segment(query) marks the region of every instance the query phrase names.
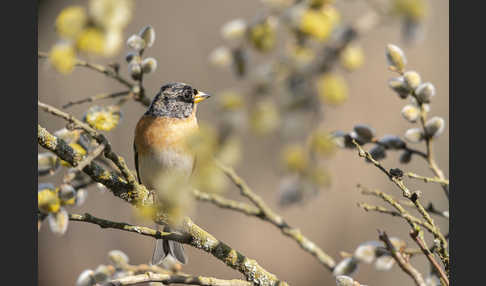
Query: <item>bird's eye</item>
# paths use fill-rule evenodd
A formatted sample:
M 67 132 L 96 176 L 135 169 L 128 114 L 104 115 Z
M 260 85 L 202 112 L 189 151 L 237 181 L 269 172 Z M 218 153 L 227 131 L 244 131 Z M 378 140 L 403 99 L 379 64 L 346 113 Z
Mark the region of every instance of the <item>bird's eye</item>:
M 198 90 L 197 89 L 193 89 L 193 94 L 196 95 L 198 94 Z

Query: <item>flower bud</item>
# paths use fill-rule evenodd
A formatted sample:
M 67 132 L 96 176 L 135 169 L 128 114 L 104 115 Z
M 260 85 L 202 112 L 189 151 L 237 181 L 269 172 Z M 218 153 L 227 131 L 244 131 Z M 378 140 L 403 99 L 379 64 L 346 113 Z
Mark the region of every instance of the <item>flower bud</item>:
M 59 72 L 64 74 L 68 74 L 72 72 L 76 63 L 76 55 L 75 48 L 70 44 L 62 42 L 64 43 L 59 43 L 54 45 L 51 49 L 49 53 L 49 61 L 54 68 Z
M 78 189 L 76 193 L 75 204 L 76 206 L 80 206 L 81 205 L 85 202 L 88 195 L 88 192 L 84 189 Z
M 52 175 L 56 173 L 60 166 L 60 162 L 57 156 L 52 153 L 48 152 L 44 152 L 46 153 L 39 153 L 38 156 L 38 176 L 48 175 Z
M 356 133 L 358 137 L 359 141 L 360 141 L 363 143 L 369 143 L 374 137 L 375 131 L 370 127 L 366 125 L 361 124 L 353 126 L 353 129 Z
M 402 116 L 408 121 L 412 123 L 416 122 L 420 116 L 420 109 L 413 105 L 409 104 L 403 107 L 401 111 Z
M 121 114 L 120 112 L 109 107 L 101 107 L 95 105 L 88 109 L 85 114 L 83 119 L 92 127 L 98 130 L 109 131 L 115 128 L 120 122 L 121 118 Z
M 423 140 L 424 136 L 422 130 L 418 128 L 411 128 L 406 131 L 404 136 L 406 140 L 407 140 L 412 143 L 417 143 Z
M 340 61 L 344 68 L 345 68 L 350 71 L 353 71 L 359 68 L 363 65 L 364 61 L 364 54 L 362 48 L 359 46 L 349 45 L 348 44 L 340 54 Z
M 393 246 L 398 250 L 404 249 L 406 246 L 406 242 L 403 240 L 397 237 L 390 237 L 389 239 Z M 420 192 L 419 190 L 418 192 Z
M 76 196 L 76 192 L 73 186 L 69 184 L 63 184 L 60 186 L 59 193 L 59 198 L 63 201 L 67 201 L 75 197 Z
M 40 189 L 38 192 L 38 209 L 44 213 L 51 213 L 59 211 L 60 207 L 60 202 L 59 198 L 54 190 L 45 188 L 47 189 Z
M 129 263 L 129 258 L 123 251 L 119 250 L 111 250 L 108 254 L 108 259 L 111 264 L 118 268 L 128 263 Z
M 39 192 L 45 189 L 52 190 L 56 189 L 55 188 L 53 184 L 51 183 L 39 183 L 38 186 L 38 192 Z
M 145 74 L 151 73 L 155 71 L 157 67 L 157 63 L 156 59 L 152 58 L 147 58 L 142 61 L 142 67 L 143 73 L 147 73 Z
M 282 160 L 284 164 L 289 170 L 298 171 L 302 171 L 307 167 L 308 161 L 307 155 L 304 148 L 300 145 L 294 144 L 296 145 L 290 145 L 284 148 L 283 152 L 282 153 Z
M 49 213 L 48 218 L 49 225 L 51 230 L 53 233 L 58 235 L 62 235 L 66 232 L 68 225 L 69 220 L 69 216 L 67 212 L 64 208 L 61 207 L 59 211 L 55 213 Z
M 94 271 L 87 269 L 89 270 L 84 270 L 79 276 L 76 283 L 76 286 L 91 286 L 95 284 L 96 283 L 93 276 Z
M 93 277 L 96 282 L 97 283 L 101 283 L 107 281 L 113 273 L 114 272 L 113 270 L 115 269 L 110 269 L 110 267 L 105 265 L 99 265 L 96 269 L 93 274 Z
M 181 265 L 172 255 L 168 255 L 165 259 L 163 259 L 160 265 L 162 268 L 166 269 L 175 273 L 179 272 L 181 269 Z
M 68 130 L 67 128 L 63 128 L 54 132 L 54 136 L 58 137 L 62 139 L 68 144 L 69 144 L 76 141 L 80 138 L 81 131 L 79 130 Z
M 139 80 L 142 73 L 142 69 L 140 64 L 134 63 L 133 62 L 128 65 L 129 72 L 131 76 L 134 80 Z
M 386 152 L 384 147 L 380 145 L 375 145 L 369 152 L 373 159 L 378 160 L 376 161 L 386 158 Z
M 125 59 L 128 64 L 133 63 L 131 62 L 139 64 L 141 63 L 141 59 L 140 55 L 137 54 L 139 53 L 129 52 L 126 56 Z
M 388 81 L 388 86 L 393 90 L 403 99 L 407 98 L 408 96 L 411 92 L 405 81 L 403 77 L 395 77 L 397 78 L 393 78 Z
M 401 155 L 399 161 L 400 159 L 400 163 L 405 164 L 406 164 L 410 162 L 412 157 L 412 153 L 408 151 L 404 151 Z
M 335 144 L 341 148 L 353 148 L 355 147 L 352 141 L 352 139 L 353 139 L 349 133 L 346 133 L 342 131 L 336 131 L 332 133 L 333 140 Z
M 209 56 L 209 60 L 212 65 L 220 67 L 226 67 L 231 65 L 232 63 L 232 54 L 230 50 L 227 47 L 221 46 L 211 52 Z
M 324 157 L 327 157 L 333 154 L 335 150 L 336 146 L 332 136 L 329 133 L 321 131 L 317 131 L 313 133 L 312 132 L 310 139 L 310 147 L 312 151 Z
M 336 285 L 339 286 L 354 286 L 356 285 L 354 280 L 351 277 L 343 275 L 340 275 L 336 277 Z
M 101 193 L 105 193 L 108 190 L 106 186 L 98 182 L 95 185 L 97 190 Z
M 444 124 L 445 126 L 444 120 L 440 117 L 436 116 L 428 120 L 425 125 L 426 135 L 430 138 L 439 136 L 443 131 L 444 129 Z
M 88 16 L 84 7 L 80 6 L 69 6 L 61 11 L 57 17 L 55 25 L 56 29 L 60 36 L 69 38 L 73 38 L 77 36 L 81 32 L 85 26 L 88 20 Z
M 404 52 L 398 47 L 394 45 L 390 44 L 388 44 L 386 48 L 386 56 L 389 66 L 394 70 L 399 72 L 403 70 L 407 62 Z
M 376 257 L 376 248 L 382 246 L 381 242 L 375 241 L 369 241 L 361 244 L 357 247 L 353 255 L 355 258 L 363 262 L 368 263 L 368 264 L 373 262 Z
M 359 262 L 356 258 L 352 257 L 348 257 L 339 262 L 334 268 L 333 270 L 333 274 L 334 276 L 347 275 L 352 275 L 358 268 L 358 262 Z
M 403 77 L 404 77 L 405 82 L 407 85 L 411 90 L 415 90 L 420 84 L 421 82 L 421 78 L 419 74 L 417 72 L 413 71 L 409 71 L 405 72 Z
M 250 27 L 249 28 L 248 39 L 250 43 L 253 47 L 259 51 L 263 52 L 267 52 L 271 50 L 275 46 L 276 40 L 276 27 L 278 23 L 277 18 L 273 16 L 269 16 L 264 20 Z
M 385 135 L 377 141 L 379 142 L 378 143 L 382 145 L 387 149 L 397 150 L 399 149 L 403 149 L 406 145 L 406 144 L 400 137 L 393 135 Z
M 225 24 L 221 29 L 221 33 L 223 38 L 227 40 L 235 40 L 242 39 L 245 35 L 247 27 L 247 26 L 246 22 L 242 19 L 235 19 Z
M 138 52 L 139 52 L 145 48 L 146 44 L 144 39 L 138 35 L 137 35 L 133 34 L 135 35 L 130 36 L 127 41 L 127 46 L 132 49 Z
M 340 76 L 336 74 L 331 74 L 327 73 L 322 75 L 318 78 L 316 83 L 319 99 L 323 102 L 328 104 L 337 105 L 341 104 L 347 100 L 349 91 L 346 81 Z
M 235 71 L 236 75 L 240 77 L 244 75 L 245 75 L 246 71 L 247 68 L 246 68 L 248 60 L 248 55 L 245 49 L 241 48 L 237 48 L 232 50 L 232 54 L 233 70 Z
M 291 176 L 287 176 L 281 179 L 279 187 L 278 195 L 278 199 L 279 205 L 283 207 L 297 203 L 302 201 L 303 197 L 302 186 L 301 181 L 299 176 L 295 175 Z
M 376 259 L 375 266 L 376 269 L 380 271 L 386 271 L 391 269 L 395 263 L 395 259 L 392 256 L 388 255 L 382 255 Z
M 280 124 L 280 115 L 275 103 L 269 100 L 264 100 L 257 103 L 251 115 L 250 121 L 252 130 L 258 134 L 267 134 L 275 130 Z
M 153 46 L 155 39 L 155 31 L 152 26 L 148 25 L 143 28 L 140 31 L 138 35 L 144 40 L 146 47 L 150 48 L 151 47 Z
M 417 99 L 420 103 L 429 103 L 431 98 L 435 95 L 435 89 L 434 85 L 428 82 L 419 85 L 415 90 L 415 95 Z

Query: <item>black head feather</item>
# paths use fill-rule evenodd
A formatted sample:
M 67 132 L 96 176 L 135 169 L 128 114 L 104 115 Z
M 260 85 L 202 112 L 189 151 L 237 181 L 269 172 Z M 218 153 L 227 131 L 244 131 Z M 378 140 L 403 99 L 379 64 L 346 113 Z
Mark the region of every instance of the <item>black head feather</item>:
M 145 114 L 146 115 L 161 117 L 184 118 L 189 117 L 193 113 L 195 105 L 195 95 L 199 92 L 186 83 L 170 83 L 163 86 L 153 100 L 148 110 Z

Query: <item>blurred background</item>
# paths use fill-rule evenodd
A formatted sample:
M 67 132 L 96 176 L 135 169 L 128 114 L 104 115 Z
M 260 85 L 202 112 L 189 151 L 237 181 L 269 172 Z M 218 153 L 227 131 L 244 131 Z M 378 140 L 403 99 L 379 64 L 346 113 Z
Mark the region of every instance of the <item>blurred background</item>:
M 399 197 L 400 193 L 378 170 L 362 160 L 354 150 L 340 150 L 325 164 L 332 174 L 332 186 L 324 190 L 307 203 L 284 208 L 278 206 L 277 192 L 279 181 L 279 150 L 272 147 L 279 139 L 276 135 L 263 139 L 252 136 L 244 136 L 243 160 L 236 166 L 236 170 L 259 195 L 292 226 L 300 228 L 303 233 L 337 261 L 341 260 L 340 251 L 352 252 L 362 241 L 377 240 L 377 229 L 386 230 L 389 235 L 403 238 L 414 248 L 413 242 L 409 238 L 409 227 L 405 222 L 396 218 L 364 211 L 356 206 L 357 201 L 383 205 L 380 201 L 360 195 L 356 188 L 358 183 L 371 188 L 377 188 Z M 402 135 L 412 125 L 401 118 L 400 111 L 404 104 L 387 86 L 387 80 L 395 75 L 388 71 L 384 53 L 386 44 L 393 43 L 403 48 L 408 60 L 408 68 L 418 71 L 424 80 L 432 82 L 438 92 L 432 103 L 430 116 L 442 116 L 446 123 L 446 131 L 435 143 L 436 159 L 448 178 L 449 150 L 448 133 L 449 119 L 449 2 L 431 0 L 424 24 L 424 39 L 413 45 L 406 45 L 401 38 L 399 21 L 378 27 L 359 39 L 365 55 L 365 66 L 352 73 L 344 74 L 349 83 L 349 100 L 340 107 L 326 107 L 323 125 L 326 129 L 350 131 L 353 125 L 361 123 L 373 126 L 378 136 L 393 134 Z M 159 61 L 157 70 L 143 80 L 148 96 L 152 97 L 164 83 L 175 81 L 186 82 L 201 90 L 213 93 L 241 84 L 232 74 L 210 66 L 207 55 L 216 47 L 224 43 L 219 31 L 223 24 L 235 18 L 252 19 L 262 8 L 262 3 L 256 0 L 238 1 L 215 0 L 211 1 L 165 1 L 148 0 L 135 2 L 133 18 L 123 33 L 125 39 L 148 24 L 154 27 L 156 34 L 155 45 L 145 53 Z M 291 285 L 335 285 L 333 276 L 294 242 L 269 223 L 205 203 L 198 203 L 193 220 L 218 238 L 259 262 L 263 267 Z M 117 230 L 103 230 L 92 224 L 71 222 L 66 234 L 61 237 L 54 235 L 45 224 L 39 232 L 38 249 L 39 285 L 74 285 L 80 272 L 107 263 L 107 252 L 118 248 L 129 255 L 131 264 L 147 263 L 152 255 L 153 239 Z M 99 93 L 120 91 L 122 87 L 115 81 L 87 69 L 77 68 L 68 76 L 59 74 L 43 61 L 38 62 L 38 97 L 40 101 L 59 107 L 70 101 L 85 98 Z M 90 186 L 86 203 L 71 210 L 76 213 L 88 212 L 98 217 L 131 223 L 141 223 L 135 217 L 131 206 L 107 192 L 103 193 Z M 125 158 L 130 168 L 134 169 L 132 146 L 135 124 L 146 108 L 138 103 L 131 102 L 123 106 L 123 120 L 120 126 L 107 134 L 115 151 Z M 87 5 L 87 1 L 64 1 L 44 0 L 39 2 L 38 39 L 39 51 L 48 51 L 57 40 L 54 26 L 55 18 L 64 7 L 75 4 Z M 204 252 L 186 246 L 189 263 L 182 268 L 185 273 L 223 278 L 244 278 L 240 274 Z M 379 272 L 371 265 L 361 264 L 359 271 L 352 277 L 366 285 L 412 285 L 412 280 L 396 266 L 386 272 Z M 448 209 L 448 202 L 439 186 L 406 179 L 407 186 L 423 191 L 424 203 L 434 199 L 436 208 Z M 421 159 L 415 157 L 410 164 L 399 166 L 397 153 L 389 153 L 383 164 L 389 168 L 394 167 L 428 176 L 433 175 Z M 344 22 L 352 20 L 362 9 L 360 1 L 337 1 Z M 209 99 L 198 110 L 199 121 L 210 124 L 218 119 L 216 109 Z M 39 123 L 52 132 L 65 126 L 65 122 L 43 112 L 39 112 Z M 92 61 L 106 64 L 117 61 L 124 65 L 125 48 L 112 59 L 83 57 Z M 412 259 L 415 266 L 425 274 L 430 270 L 423 256 Z M 69 111 L 80 119 L 89 104 L 71 107 Z M 243 200 L 231 184 L 225 195 L 230 198 Z M 440 218 L 435 218 L 442 231 L 448 233 L 448 222 Z

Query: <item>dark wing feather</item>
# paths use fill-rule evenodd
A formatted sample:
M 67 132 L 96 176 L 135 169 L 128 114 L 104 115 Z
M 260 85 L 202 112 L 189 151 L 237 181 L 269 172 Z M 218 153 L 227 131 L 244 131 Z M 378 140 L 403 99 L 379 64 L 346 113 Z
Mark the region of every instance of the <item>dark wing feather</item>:
M 139 184 L 142 184 L 140 175 L 139 171 L 138 160 L 138 152 L 137 152 L 135 143 L 133 144 L 134 154 L 135 167 L 136 169 L 137 177 Z

